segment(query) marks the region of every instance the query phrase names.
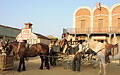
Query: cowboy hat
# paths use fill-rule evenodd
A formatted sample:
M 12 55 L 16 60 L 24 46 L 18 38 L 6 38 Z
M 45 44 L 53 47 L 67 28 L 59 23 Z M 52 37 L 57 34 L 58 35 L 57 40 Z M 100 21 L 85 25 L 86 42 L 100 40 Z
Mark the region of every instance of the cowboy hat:
M 78 42 L 78 38 L 74 38 L 76 39 L 72 42 Z

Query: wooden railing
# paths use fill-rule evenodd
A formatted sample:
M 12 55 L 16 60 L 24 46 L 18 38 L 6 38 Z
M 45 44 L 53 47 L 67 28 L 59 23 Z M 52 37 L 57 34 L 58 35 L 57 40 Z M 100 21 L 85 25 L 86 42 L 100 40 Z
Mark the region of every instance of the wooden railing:
M 97 27 L 99 28 L 69 28 L 63 29 L 63 33 L 69 32 L 71 34 L 82 34 L 95 33 L 120 33 L 120 27 L 114 27 L 110 28 L 112 27 L 103 28 Z

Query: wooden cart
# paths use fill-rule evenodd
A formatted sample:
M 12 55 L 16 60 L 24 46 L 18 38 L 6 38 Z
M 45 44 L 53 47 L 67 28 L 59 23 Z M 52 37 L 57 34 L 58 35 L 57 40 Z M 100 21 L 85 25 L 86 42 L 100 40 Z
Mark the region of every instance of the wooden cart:
M 0 70 L 4 71 L 3 70 L 13 69 L 14 59 L 13 55 L 6 56 L 0 55 Z

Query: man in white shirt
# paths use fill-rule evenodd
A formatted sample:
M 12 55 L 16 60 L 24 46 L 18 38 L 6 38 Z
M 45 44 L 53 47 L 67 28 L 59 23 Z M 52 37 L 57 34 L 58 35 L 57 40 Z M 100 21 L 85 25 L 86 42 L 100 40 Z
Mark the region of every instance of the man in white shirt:
M 75 55 L 73 60 L 72 67 L 73 71 L 76 71 L 76 68 L 79 73 L 80 71 L 81 58 L 82 46 L 81 44 L 79 44 L 78 40 L 75 40 L 75 44 L 74 53 Z M 77 63 L 77 67 L 76 65 Z

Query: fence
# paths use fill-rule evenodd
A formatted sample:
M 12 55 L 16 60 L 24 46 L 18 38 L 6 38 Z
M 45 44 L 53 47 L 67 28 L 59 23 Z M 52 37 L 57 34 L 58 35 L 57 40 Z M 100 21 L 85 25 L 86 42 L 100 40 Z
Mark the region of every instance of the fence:
M 105 28 L 99 27 L 97 28 L 69 28 L 63 29 L 63 33 L 66 34 L 64 33 L 69 32 L 71 34 L 82 34 L 95 33 L 120 33 L 120 27 L 111 27 L 113 28 L 109 27 L 105 27 L 107 28 L 103 27 Z

